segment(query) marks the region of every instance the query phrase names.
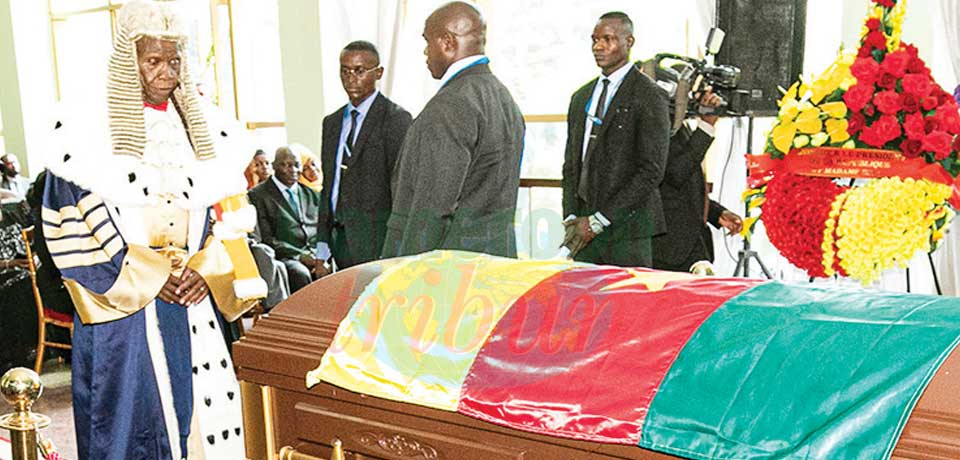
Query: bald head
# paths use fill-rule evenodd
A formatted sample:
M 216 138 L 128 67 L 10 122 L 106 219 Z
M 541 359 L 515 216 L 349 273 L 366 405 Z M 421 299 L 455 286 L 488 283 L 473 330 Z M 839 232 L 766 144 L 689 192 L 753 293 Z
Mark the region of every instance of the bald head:
M 427 57 L 427 64 L 432 76 L 436 79 L 440 79 L 452 63 L 463 58 L 484 53 L 486 24 L 480 12 L 473 6 L 466 2 L 455 1 L 446 4 L 437 9 L 427 18 L 423 34 L 426 44 L 424 53 Z

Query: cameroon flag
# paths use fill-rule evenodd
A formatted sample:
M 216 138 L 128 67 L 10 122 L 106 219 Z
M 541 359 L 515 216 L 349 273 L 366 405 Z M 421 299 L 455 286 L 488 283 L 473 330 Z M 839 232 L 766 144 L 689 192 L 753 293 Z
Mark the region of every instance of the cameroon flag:
M 324 381 L 363 394 L 456 412 L 510 428 L 552 436 L 615 444 L 629 444 L 684 457 L 703 459 L 807 458 L 888 458 L 913 407 L 932 376 L 960 339 L 960 303 L 957 299 L 784 284 L 745 279 L 705 278 L 687 274 L 556 261 L 524 261 L 456 251 L 434 251 L 391 265 L 366 288 L 341 324 L 319 367 L 307 375 L 308 386 Z

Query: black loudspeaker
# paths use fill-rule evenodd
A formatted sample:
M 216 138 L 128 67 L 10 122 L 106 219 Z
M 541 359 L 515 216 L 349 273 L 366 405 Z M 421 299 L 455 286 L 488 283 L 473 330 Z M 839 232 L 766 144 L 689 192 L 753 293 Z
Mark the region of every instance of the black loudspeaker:
M 778 87 L 788 88 L 802 73 L 805 39 L 806 0 L 717 0 L 718 27 L 727 34 L 716 59 L 716 63 L 736 66 L 741 69 L 739 88 L 747 91 L 745 107 L 748 113 L 758 116 L 775 116 L 778 111 L 777 102 L 781 97 Z

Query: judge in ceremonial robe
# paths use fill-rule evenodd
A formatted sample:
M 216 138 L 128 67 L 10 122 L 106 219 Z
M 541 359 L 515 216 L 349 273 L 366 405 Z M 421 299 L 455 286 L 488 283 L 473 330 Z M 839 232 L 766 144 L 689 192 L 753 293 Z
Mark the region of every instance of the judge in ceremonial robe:
M 223 119 L 204 104 L 187 74 L 184 28 L 169 3 L 137 0 L 124 5 L 117 13 L 117 31 L 109 64 L 106 96 L 58 113 L 50 125 L 47 165 L 50 169 L 43 195 L 42 223 L 47 245 L 77 309 L 73 341 L 72 384 L 78 455 L 81 460 L 169 459 L 245 459 L 239 388 L 222 332 L 223 322 L 235 319 L 265 293 L 266 287 L 258 275 L 243 236 L 255 225 L 255 211 L 245 202 L 243 171 L 250 150 L 237 123 Z

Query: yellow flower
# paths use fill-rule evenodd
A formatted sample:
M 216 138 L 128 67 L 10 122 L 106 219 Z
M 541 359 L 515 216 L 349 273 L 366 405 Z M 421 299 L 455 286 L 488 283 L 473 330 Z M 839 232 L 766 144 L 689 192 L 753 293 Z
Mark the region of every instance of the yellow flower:
M 815 147 L 821 146 L 826 143 L 829 138 L 828 134 L 823 132 L 819 132 L 812 135 L 810 141 L 811 145 Z
M 781 121 L 793 121 L 799 113 L 799 104 L 797 100 L 793 99 L 789 99 L 782 103 L 779 113 L 779 117 Z
M 759 218 L 759 216 L 751 216 L 743 219 L 743 223 L 742 228 L 740 234 L 745 239 L 749 240 L 752 232 L 752 228 L 756 222 Z
M 833 118 L 844 118 L 847 113 L 847 108 L 846 104 L 842 101 L 837 101 L 823 104 L 820 106 L 820 110 L 828 115 Z
M 783 153 L 789 153 L 797 131 L 796 125 L 791 122 L 780 124 L 773 128 L 771 135 L 773 139 L 773 143 L 777 150 Z
M 847 141 L 850 137 L 850 136 L 847 130 L 848 126 L 848 121 L 845 119 L 830 119 L 825 122 L 826 133 L 830 136 L 831 142 L 835 144 Z
M 800 82 L 795 82 L 788 88 L 790 89 L 785 90 L 783 95 L 781 99 L 778 104 L 781 108 L 789 101 L 795 101 L 797 97 L 797 91 L 800 85 Z
M 802 133 L 809 134 L 813 134 L 821 131 L 823 127 L 822 121 L 820 119 L 820 110 L 815 107 L 813 107 L 801 111 L 796 120 L 797 129 Z
M 873 180 L 866 185 L 849 190 L 837 218 L 835 233 L 837 250 L 836 255 L 844 272 L 867 285 L 877 279 L 884 270 L 899 266 L 905 266 L 918 250 L 931 251 L 931 241 L 937 241 L 936 220 L 943 216 L 940 211 L 952 193 L 949 186 L 923 180 L 903 179 L 892 177 Z M 824 258 L 825 268 L 828 261 L 825 253 Z M 830 215 L 834 215 L 833 208 Z

